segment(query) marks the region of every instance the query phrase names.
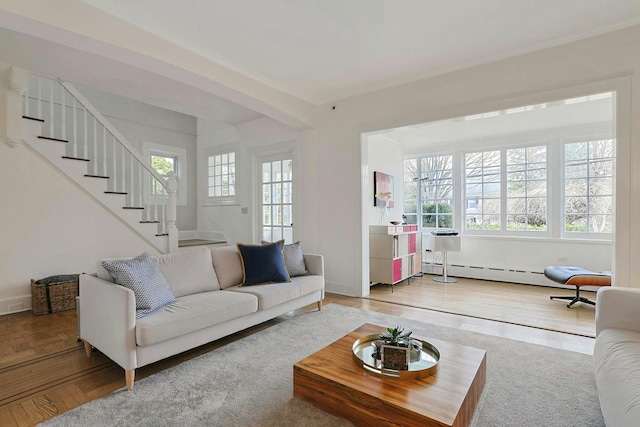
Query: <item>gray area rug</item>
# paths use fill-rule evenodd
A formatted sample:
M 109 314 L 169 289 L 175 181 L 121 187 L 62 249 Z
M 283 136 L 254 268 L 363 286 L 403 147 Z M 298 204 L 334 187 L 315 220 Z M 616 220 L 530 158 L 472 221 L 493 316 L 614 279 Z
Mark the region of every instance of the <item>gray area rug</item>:
M 477 333 L 448 328 L 329 303 L 321 312 L 315 311 L 303 314 L 176 366 L 136 382 L 132 393 L 122 389 L 40 424 L 44 426 L 240 426 L 345 426 L 350 424 L 293 397 L 293 364 L 343 336 L 365 322 L 389 326 L 401 325 L 422 337 L 433 337 L 487 350 L 487 380 L 471 424 L 475 427 L 555 426 L 570 427 L 604 426 L 597 395 L 591 356 Z

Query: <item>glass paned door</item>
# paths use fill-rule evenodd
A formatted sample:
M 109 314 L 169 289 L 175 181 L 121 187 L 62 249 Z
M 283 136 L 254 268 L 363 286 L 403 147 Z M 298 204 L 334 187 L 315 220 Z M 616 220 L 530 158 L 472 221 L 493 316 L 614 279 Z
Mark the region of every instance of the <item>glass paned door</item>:
M 271 242 L 284 239 L 286 244 L 293 243 L 293 218 L 292 214 L 293 208 L 293 162 L 290 155 L 285 158 L 266 161 L 261 162 L 261 192 L 262 196 L 261 201 L 261 218 L 262 240 Z

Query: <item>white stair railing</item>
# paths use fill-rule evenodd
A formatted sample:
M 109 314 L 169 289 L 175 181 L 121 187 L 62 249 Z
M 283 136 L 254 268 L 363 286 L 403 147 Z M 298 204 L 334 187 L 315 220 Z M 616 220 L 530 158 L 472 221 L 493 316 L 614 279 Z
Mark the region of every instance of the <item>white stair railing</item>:
M 69 83 L 40 76 L 29 74 L 27 88 L 23 96 L 23 116 L 38 119 L 43 121 L 41 138 L 66 142 L 65 157 L 87 161 L 87 176 L 107 179 L 107 193 L 122 194 L 126 197 L 124 209 L 137 209 L 142 211 L 142 223 L 158 223 L 157 235 L 168 235 L 170 252 L 177 248 L 176 207 L 177 180 L 175 174 L 170 173 L 166 179 L 159 174 L 111 123 L 107 121 L 79 91 Z

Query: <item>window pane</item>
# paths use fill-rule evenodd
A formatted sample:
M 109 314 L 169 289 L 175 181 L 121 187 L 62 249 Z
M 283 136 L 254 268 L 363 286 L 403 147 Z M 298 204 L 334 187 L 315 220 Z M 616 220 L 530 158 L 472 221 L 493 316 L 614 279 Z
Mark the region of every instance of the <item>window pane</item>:
M 449 228 L 453 226 L 452 213 L 453 209 L 452 204 L 454 199 L 453 188 L 453 157 L 449 155 L 423 157 L 419 159 L 409 159 L 404 162 L 404 213 L 407 217 L 407 221 L 414 220 L 415 216 L 406 214 L 418 213 L 422 217 L 421 222 L 423 228 Z
M 612 229 L 613 196 L 613 140 L 596 140 L 565 144 L 565 231 L 571 232 L 606 233 L 611 233 Z
M 215 187 L 213 190 L 209 189 L 209 197 L 224 197 L 235 196 L 235 176 L 233 171 L 235 170 L 235 153 L 226 153 L 221 155 L 209 156 L 208 161 L 209 167 L 207 168 L 208 174 L 208 185 L 211 187 Z

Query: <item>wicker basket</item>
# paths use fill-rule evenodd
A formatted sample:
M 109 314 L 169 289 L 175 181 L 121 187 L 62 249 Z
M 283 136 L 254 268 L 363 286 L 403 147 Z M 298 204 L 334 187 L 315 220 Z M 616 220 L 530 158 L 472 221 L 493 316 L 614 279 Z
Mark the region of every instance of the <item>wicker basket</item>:
M 32 310 L 34 314 L 39 315 L 74 309 L 76 305 L 75 299 L 78 294 L 78 290 L 79 274 L 65 275 L 52 276 L 35 281 L 31 279 L 32 303 Z

